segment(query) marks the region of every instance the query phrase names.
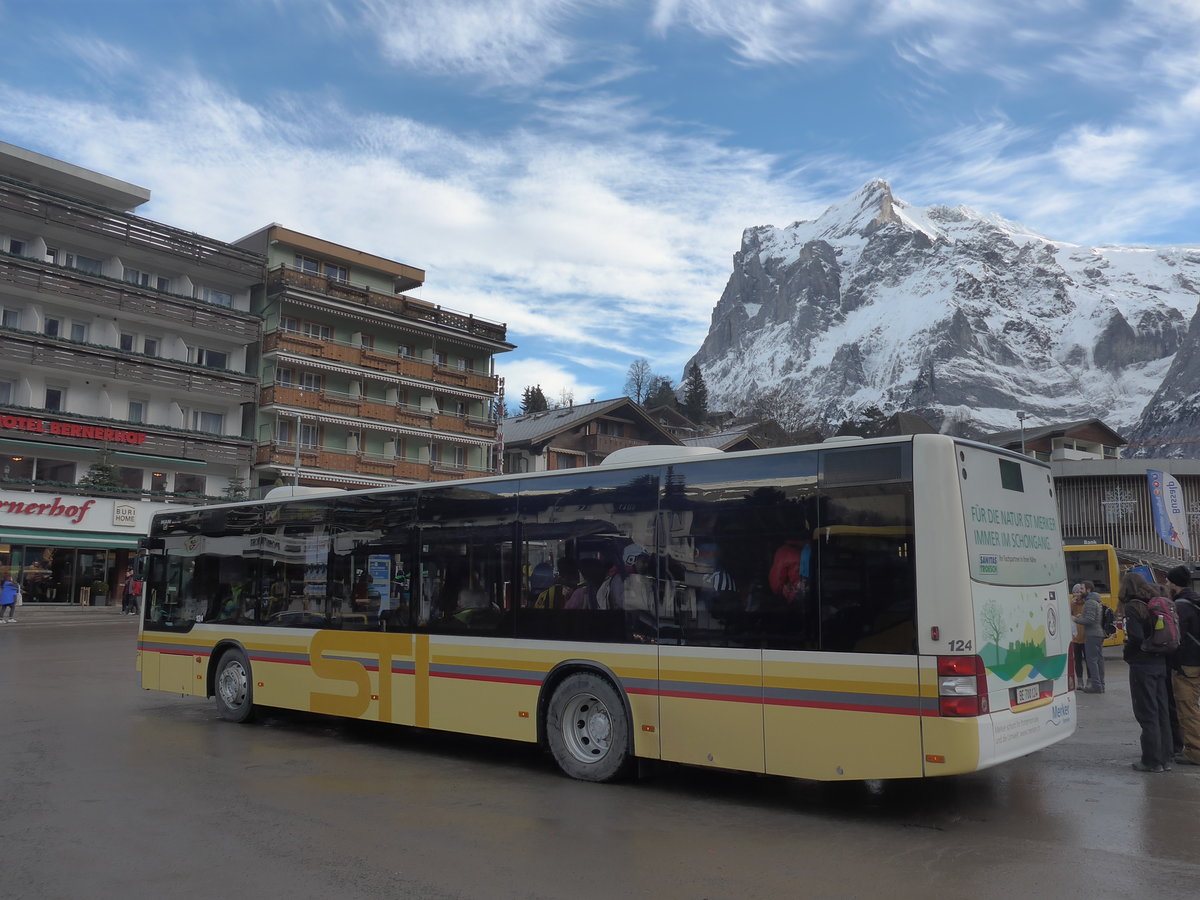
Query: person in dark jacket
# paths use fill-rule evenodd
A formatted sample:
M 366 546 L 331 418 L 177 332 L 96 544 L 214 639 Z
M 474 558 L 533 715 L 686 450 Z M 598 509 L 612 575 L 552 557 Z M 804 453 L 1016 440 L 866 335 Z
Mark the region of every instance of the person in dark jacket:
M 1173 749 L 1170 719 L 1170 701 L 1167 688 L 1168 672 L 1166 656 L 1142 651 L 1142 642 L 1151 633 L 1153 617 L 1145 601 L 1163 593 L 1154 586 L 1146 584 L 1141 592 L 1144 596 L 1126 602 L 1126 638 L 1123 650 L 1123 658 L 1128 664 L 1131 701 L 1135 718 L 1141 727 L 1141 759 L 1131 764 L 1134 770 L 1142 772 L 1162 772 L 1171 768 Z
M 1186 566 L 1180 565 L 1167 572 L 1169 597 L 1175 602 L 1180 624 L 1180 647 L 1169 659 L 1175 707 L 1178 719 L 1182 749 L 1175 757 L 1175 762 L 1184 765 L 1200 766 L 1200 597 L 1191 588 L 1191 574 Z

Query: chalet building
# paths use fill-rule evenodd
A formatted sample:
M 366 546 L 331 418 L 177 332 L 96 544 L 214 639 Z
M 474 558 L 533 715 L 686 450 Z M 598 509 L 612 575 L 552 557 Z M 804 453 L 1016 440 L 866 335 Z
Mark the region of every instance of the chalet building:
M 252 287 L 261 281 L 264 259 L 256 252 L 146 219 L 132 212 L 151 198 L 147 189 L 5 143 L 0 144 L 0 570 L 22 582 L 26 601 L 77 602 L 86 595 L 111 597 L 121 591 L 127 562 L 152 513 L 167 503 L 218 497 L 247 473 L 255 449 L 251 425 L 258 378 L 247 369 L 260 343 L 260 320 L 250 309 Z M 117 481 L 100 489 L 80 484 L 97 462 Z
M 476 476 L 495 471 L 496 420 L 494 413 L 498 384 L 493 355 L 513 349 L 506 339 L 506 325 L 434 305 L 404 293 L 424 284 L 423 270 L 272 224 L 236 242 L 236 246 L 266 256 L 265 280 L 254 292 L 252 309 L 262 316 L 264 332 L 260 365 L 262 385 L 255 433 L 258 443 L 253 480 L 261 489 L 282 483 L 348 488 L 387 484 L 437 481 Z
M 627 447 L 651 445 L 681 445 L 676 438 L 647 414 L 645 410 L 631 399 L 623 397 L 506 418 L 502 423 L 505 473 L 531 472 L 572 468 L 598 464 L 612 452 Z
M 677 409 L 667 405 L 646 409 L 648 415 L 665 430 L 681 441 L 700 436 L 704 432 L 699 426 Z

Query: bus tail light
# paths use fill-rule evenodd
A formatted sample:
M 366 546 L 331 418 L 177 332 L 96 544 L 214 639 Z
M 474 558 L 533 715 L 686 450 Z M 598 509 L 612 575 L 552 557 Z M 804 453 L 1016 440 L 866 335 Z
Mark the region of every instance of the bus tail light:
M 980 656 L 938 656 L 937 661 L 939 715 L 946 717 L 969 717 L 985 715 L 989 712 L 986 671 Z

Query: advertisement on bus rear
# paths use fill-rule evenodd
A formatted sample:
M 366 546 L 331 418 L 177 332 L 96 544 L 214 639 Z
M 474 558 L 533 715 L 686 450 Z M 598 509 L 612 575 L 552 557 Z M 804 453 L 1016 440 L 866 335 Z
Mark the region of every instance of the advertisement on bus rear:
M 983 450 L 959 445 L 961 465 L 960 479 L 971 578 L 988 584 L 1012 586 L 1034 586 L 1055 584 L 1065 578 L 1060 526 L 1050 473 L 1045 468 Z

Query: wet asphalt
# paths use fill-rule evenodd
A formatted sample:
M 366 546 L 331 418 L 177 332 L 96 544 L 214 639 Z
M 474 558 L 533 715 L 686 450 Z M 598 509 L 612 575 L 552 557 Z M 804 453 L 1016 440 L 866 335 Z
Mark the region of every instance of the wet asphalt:
M 909 782 L 826 784 L 661 765 L 633 784 L 593 785 L 566 780 L 538 749 L 523 745 L 273 712 L 244 727 L 217 720 L 211 702 L 140 690 L 133 667 L 136 622 L 113 608 L 24 608 L 16 625 L 0 625 L 0 898 L 254 897 L 323 898 L 777 898 L 781 897 L 1188 898 L 1200 896 L 1200 768 L 1145 776 L 1129 769 L 1138 752 L 1124 665 L 1109 649 L 1107 693 L 1079 696 L 1080 727 L 1072 739 L 1029 757 L 968 777 Z

